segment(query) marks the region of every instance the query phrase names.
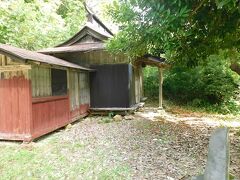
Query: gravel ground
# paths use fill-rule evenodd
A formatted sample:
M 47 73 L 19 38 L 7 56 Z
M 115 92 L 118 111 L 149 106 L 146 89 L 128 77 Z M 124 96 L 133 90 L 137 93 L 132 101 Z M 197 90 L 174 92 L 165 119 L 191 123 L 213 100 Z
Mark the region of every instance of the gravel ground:
M 128 168 L 127 178 L 134 179 L 183 179 L 203 173 L 207 157 L 207 150 L 209 138 L 212 131 L 219 126 L 224 125 L 220 122 L 216 122 L 219 117 L 197 117 L 189 115 L 175 115 L 161 111 L 160 114 L 155 108 L 145 108 L 135 114 L 133 120 L 126 120 L 119 122 L 102 123 L 102 117 L 89 117 L 82 122 L 74 125 L 68 132 L 61 135 L 61 139 L 65 141 L 79 141 L 88 144 L 82 153 L 85 158 L 94 154 L 96 149 L 101 150 L 101 153 L 105 155 L 104 160 L 104 167 L 124 166 Z M 233 129 L 231 132 L 231 174 L 240 179 L 240 159 L 239 155 L 240 149 L 240 142 L 239 137 L 235 136 L 237 131 Z
M 96 116 L 88 117 L 82 121 L 74 124 L 40 139 L 33 143 L 25 145 L 21 145 L 21 148 L 41 152 L 48 160 L 49 165 L 54 167 L 52 171 L 46 176 L 38 176 L 33 169 L 29 171 L 30 175 L 44 179 L 48 179 L 51 174 L 51 179 L 152 179 L 175 180 L 186 179 L 199 174 L 203 172 L 207 157 L 207 148 L 210 135 L 213 130 L 219 126 L 226 125 L 224 122 L 216 121 L 220 117 L 214 116 L 201 116 L 193 114 L 173 114 L 162 111 L 160 112 L 153 108 L 145 108 L 134 114 L 134 120 L 112 121 L 109 122 L 107 117 Z M 230 137 L 231 141 L 231 162 L 230 173 L 240 180 L 240 147 L 239 130 L 240 124 L 236 123 L 227 124 L 228 126 L 235 125 L 231 129 Z M 9 144 L 4 143 L 0 143 L 0 146 L 9 146 Z M 59 157 L 64 158 L 64 161 L 60 163 Z M 14 145 L 15 148 L 20 145 Z

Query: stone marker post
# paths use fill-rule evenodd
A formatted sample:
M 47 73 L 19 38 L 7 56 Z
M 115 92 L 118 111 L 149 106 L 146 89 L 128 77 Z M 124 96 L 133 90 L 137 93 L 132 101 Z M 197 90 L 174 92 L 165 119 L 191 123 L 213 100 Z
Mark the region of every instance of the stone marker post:
M 229 165 L 229 145 L 228 132 L 228 128 L 220 128 L 213 132 L 211 136 L 209 145 L 208 156 L 207 162 L 204 175 L 192 178 L 192 180 L 229 180 L 229 169 L 228 171 Z

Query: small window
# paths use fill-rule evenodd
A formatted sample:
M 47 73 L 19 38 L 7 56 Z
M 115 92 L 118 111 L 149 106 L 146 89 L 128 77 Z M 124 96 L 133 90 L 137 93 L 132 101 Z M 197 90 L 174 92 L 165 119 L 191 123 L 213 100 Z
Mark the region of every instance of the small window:
M 66 70 L 52 69 L 51 72 L 52 88 L 52 95 L 55 96 L 63 95 L 67 95 L 67 74 Z

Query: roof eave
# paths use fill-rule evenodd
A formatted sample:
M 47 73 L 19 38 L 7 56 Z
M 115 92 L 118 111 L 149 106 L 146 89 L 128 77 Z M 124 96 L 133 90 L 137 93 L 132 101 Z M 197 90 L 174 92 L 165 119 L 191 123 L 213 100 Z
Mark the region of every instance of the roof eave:
M 70 63 L 64 60 L 60 59 L 59 60 L 59 61 L 63 61 L 60 63 L 51 63 L 43 62 L 39 60 L 31 58 L 25 58 L 21 56 L 16 53 L 11 51 L 12 50 L 8 50 L 5 48 L 0 48 L 0 53 L 4 54 L 5 55 L 10 57 L 10 58 L 22 61 L 24 61 L 24 63 L 27 63 L 29 61 L 39 62 L 41 64 L 46 64 L 58 66 L 62 67 L 69 68 L 77 69 L 85 71 L 94 71 L 94 69 L 87 68 L 80 66 L 76 64 Z M 68 64 L 69 65 L 64 65 L 63 66 L 62 62 L 67 62 Z M 52 56 L 48 55 L 42 54 L 42 55 L 51 57 Z M 16 49 L 20 49 L 22 48 L 18 48 Z M 10 45 L 7 46 L 10 46 L 11 47 Z M 27 51 L 29 51 L 28 49 Z M 39 54 L 41 54 L 40 52 Z M 12 47 L 13 48 L 13 45 Z

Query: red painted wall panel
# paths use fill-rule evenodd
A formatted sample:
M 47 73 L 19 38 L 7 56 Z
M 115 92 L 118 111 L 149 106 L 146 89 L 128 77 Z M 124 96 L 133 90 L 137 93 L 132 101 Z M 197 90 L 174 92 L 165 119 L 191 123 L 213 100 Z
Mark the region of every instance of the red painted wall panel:
M 69 115 L 70 113 L 69 99 L 68 96 L 61 96 L 59 97 L 39 98 L 33 99 L 33 106 L 32 110 L 33 118 L 33 138 L 35 138 L 42 135 L 55 130 L 71 122 Z
M 81 105 L 74 111 L 70 112 L 70 105 L 68 96 L 51 97 L 37 98 L 32 98 L 31 87 L 31 82 L 23 77 L 15 77 L 11 79 L 1 79 L 0 82 L 0 139 L 15 140 L 24 140 L 28 141 L 53 131 L 70 123 L 77 118 L 87 115 L 89 108 L 88 104 Z
M 0 139 L 14 139 L 18 140 L 30 138 L 31 130 L 31 114 L 32 116 L 31 104 L 32 100 L 31 95 L 31 88 L 30 81 L 22 77 L 14 77 L 10 79 L 1 79 L 0 82 Z

